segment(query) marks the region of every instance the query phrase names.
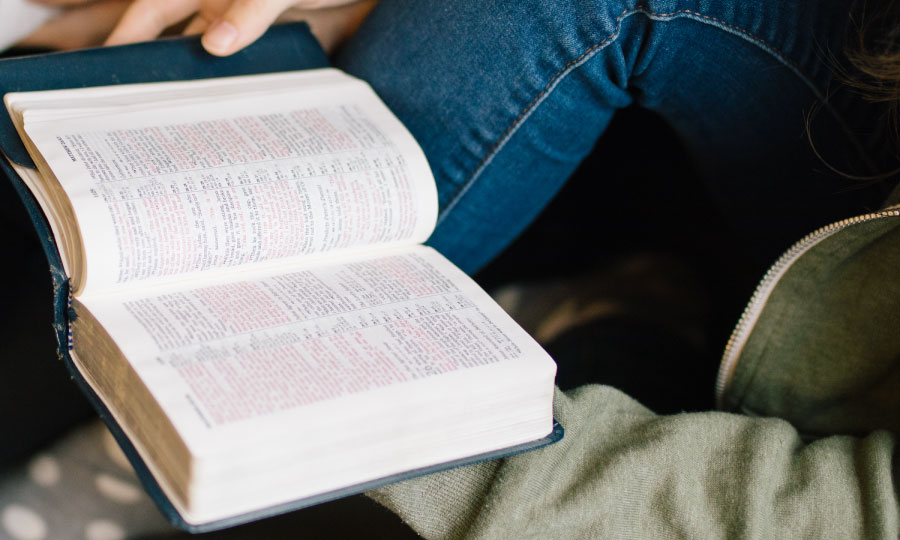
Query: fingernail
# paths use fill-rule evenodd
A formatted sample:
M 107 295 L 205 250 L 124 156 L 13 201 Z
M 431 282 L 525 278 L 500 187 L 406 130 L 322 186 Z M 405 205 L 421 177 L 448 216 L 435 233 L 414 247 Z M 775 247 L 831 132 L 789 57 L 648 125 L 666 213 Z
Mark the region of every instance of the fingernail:
M 238 37 L 238 31 L 236 27 L 229 22 L 220 20 L 214 23 L 204 34 L 202 38 L 202 43 L 207 50 L 216 51 L 222 51 L 228 48 Z

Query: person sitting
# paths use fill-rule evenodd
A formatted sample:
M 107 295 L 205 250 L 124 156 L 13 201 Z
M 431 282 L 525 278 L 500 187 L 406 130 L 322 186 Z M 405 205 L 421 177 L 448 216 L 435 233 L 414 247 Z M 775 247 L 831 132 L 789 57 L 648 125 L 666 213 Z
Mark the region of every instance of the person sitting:
M 886 109 L 897 104 L 900 9 L 888 2 L 769 0 L 754 3 L 698 0 L 523 1 L 385 2 L 350 6 L 367 17 L 342 18 L 352 35 L 334 49 L 334 64 L 369 83 L 421 143 L 437 179 L 441 214 L 430 244 L 468 272 L 477 272 L 520 234 L 589 155 L 618 111 L 635 105 L 657 113 L 679 137 L 732 229 L 732 239 L 759 273 L 773 260 L 727 345 L 717 384 L 719 411 L 659 415 L 614 387 L 591 383 L 556 395 L 554 413 L 567 432 L 561 442 L 537 451 L 402 482 L 369 493 L 427 538 L 569 538 L 736 537 L 895 538 L 900 534 L 896 450 L 900 419 L 900 192 L 890 171 L 896 167 L 896 124 L 884 124 Z M 203 44 L 214 55 L 229 55 L 252 41 L 288 7 L 325 5 L 299 2 L 135 0 L 110 35 L 108 44 L 148 39 L 181 20 L 187 32 L 204 31 Z M 650 359 L 625 353 L 597 361 L 649 365 Z M 850 78 L 877 94 L 873 104 L 843 80 Z M 642 152 L 654 160 L 653 147 Z

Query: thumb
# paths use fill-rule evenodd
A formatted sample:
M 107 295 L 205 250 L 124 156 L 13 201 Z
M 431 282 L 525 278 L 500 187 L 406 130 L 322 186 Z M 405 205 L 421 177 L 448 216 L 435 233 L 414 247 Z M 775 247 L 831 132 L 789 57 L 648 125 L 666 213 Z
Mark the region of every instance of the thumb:
M 205 49 L 213 55 L 222 56 L 228 56 L 249 45 L 261 36 L 283 11 L 296 2 L 296 0 L 235 0 L 222 16 L 212 22 L 202 37 L 202 43 Z

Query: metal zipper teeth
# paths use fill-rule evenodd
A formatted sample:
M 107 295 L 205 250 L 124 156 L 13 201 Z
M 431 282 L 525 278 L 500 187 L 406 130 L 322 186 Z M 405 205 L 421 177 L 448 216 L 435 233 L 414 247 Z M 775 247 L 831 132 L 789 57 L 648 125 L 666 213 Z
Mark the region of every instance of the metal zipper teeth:
M 879 212 L 866 214 L 843 220 L 823 227 L 807 235 L 797 242 L 781 255 L 766 273 L 756 288 L 741 316 L 725 347 L 716 381 L 716 399 L 718 408 L 723 408 L 723 396 L 735 370 L 740 354 L 768 299 L 778 282 L 790 266 L 801 256 L 815 245 L 839 231 L 851 226 L 881 218 L 892 217 L 900 217 L 900 205 L 896 205 Z

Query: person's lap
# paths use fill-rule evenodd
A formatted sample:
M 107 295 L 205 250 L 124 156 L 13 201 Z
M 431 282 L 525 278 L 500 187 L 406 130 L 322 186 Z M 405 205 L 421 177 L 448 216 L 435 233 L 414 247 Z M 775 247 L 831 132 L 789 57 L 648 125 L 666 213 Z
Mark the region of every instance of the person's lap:
M 670 123 L 692 153 L 720 201 L 765 260 L 808 229 L 878 200 L 876 189 L 844 191 L 851 181 L 815 172 L 821 167 L 804 134 L 804 116 L 824 93 L 831 73 L 823 52 L 840 47 L 846 1 L 745 3 L 712 1 L 514 2 L 460 0 L 451 4 L 422 0 L 415 2 L 382 2 L 337 58 L 337 65 L 368 81 L 417 137 L 427 154 L 438 183 L 441 213 L 431 244 L 470 273 L 482 267 L 519 234 L 554 195 L 603 132 L 616 110 L 634 103 L 656 111 Z M 0 456 L 19 456 L 85 411 L 75 394 L 41 384 L 44 374 L 64 380 L 48 329 L 26 365 L 20 364 L 23 354 L 6 347 L 2 362 L 30 373 L 6 378 L 7 384 L 22 391 L 3 402 L 5 434 L 26 425 L 27 438 L 2 438 Z M 7 319 L 46 296 L 37 282 L 33 291 L 22 287 L 6 299 Z M 855 141 L 838 130 L 828 108 L 819 114 L 822 132 L 838 147 L 856 152 Z M 35 401 L 17 398 L 22 392 L 60 397 L 35 409 Z M 646 159 L 654 158 L 654 148 L 645 148 Z M 22 234 L 11 227 L 4 234 Z M 19 332 L 8 324 L 4 332 Z
M 860 183 L 830 171 L 822 159 L 856 175 L 871 175 L 887 168 L 870 157 L 879 153 L 869 127 L 880 112 L 834 82 L 851 0 L 735 2 L 685 0 L 578 2 L 456 2 L 451 5 L 426 0 L 414 3 L 382 2 L 337 58 L 338 66 L 368 81 L 417 137 L 429 159 L 438 184 L 441 211 L 436 230 L 429 243 L 471 274 L 477 272 L 517 237 L 545 207 L 601 137 L 617 110 L 634 105 L 656 112 L 671 126 L 692 158 L 720 212 L 730 218 L 731 251 L 739 251 L 751 264 L 750 275 L 759 275 L 790 243 L 821 225 L 878 207 L 887 191 L 884 186 Z M 560 381 L 612 383 L 639 396 L 651 395 L 679 372 L 688 377 L 702 366 L 703 374 L 693 379 L 706 383 L 719 343 L 713 339 L 709 351 L 665 345 L 680 342 L 672 336 L 652 333 L 625 320 L 604 320 L 574 331 L 550 347 L 560 365 Z M 596 249 L 605 239 L 596 234 L 569 242 L 579 249 Z M 656 160 L 657 149 L 648 145 L 628 154 L 630 159 Z M 657 381 L 631 377 L 644 369 L 669 379 Z M 694 408 L 699 400 L 687 400 L 660 409 Z M 590 213 L 600 204 L 587 198 L 577 210 Z M 593 197 L 617 197 L 615 192 L 596 187 Z M 608 234 L 629 236 L 628 221 Z M 616 359 L 590 361 L 592 353 Z M 560 268 L 560 275 L 578 273 L 578 269 Z M 602 166 L 595 181 L 604 182 Z M 698 382 L 676 399 L 696 390 Z M 637 393 L 638 383 L 651 390 Z
M 827 93 L 832 76 L 831 56 L 840 52 L 849 0 L 740 2 L 682 0 L 579 2 L 478 2 L 466 0 L 449 4 L 428 0 L 413 3 L 382 2 L 336 59 L 338 66 L 368 81 L 411 130 L 427 153 L 438 183 L 442 215 L 429 243 L 471 273 L 482 267 L 522 231 L 543 208 L 594 145 L 616 110 L 633 103 L 656 111 L 671 124 L 693 156 L 722 207 L 734 217 L 736 232 L 765 264 L 795 238 L 826 222 L 881 202 L 880 189 L 859 190 L 853 181 L 829 173 L 813 151 L 805 134 L 806 119 Z M 812 123 L 812 133 L 823 150 L 840 152 L 827 158 L 860 174 L 876 172 L 858 148 L 866 144 L 842 128 L 871 118 L 859 113 L 854 96 L 832 95 Z M 646 159 L 654 159 L 654 148 L 645 148 Z

